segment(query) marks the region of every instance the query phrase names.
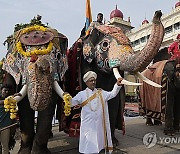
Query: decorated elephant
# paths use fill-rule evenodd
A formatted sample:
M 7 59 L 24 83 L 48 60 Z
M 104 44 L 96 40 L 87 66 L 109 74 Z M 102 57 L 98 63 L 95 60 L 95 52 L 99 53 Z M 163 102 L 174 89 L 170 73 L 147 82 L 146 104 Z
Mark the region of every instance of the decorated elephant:
M 165 122 L 164 134 L 169 135 L 174 135 L 176 131 L 180 131 L 180 107 L 179 102 L 180 98 L 179 94 L 180 90 L 180 65 L 178 61 L 179 60 L 161 60 L 164 59 L 168 59 L 170 56 L 167 54 L 167 47 L 165 50 L 166 52 L 162 52 L 163 54 L 164 55 L 157 54 L 157 56 L 155 56 L 155 63 L 143 72 L 144 76 L 145 76 L 151 80 L 162 85 L 162 88 L 160 89 L 150 86 L 145 83 L 140 88 L 140 99 L 141 97 L 140 106 L 140 114 L 143 115 L 147 116 L 147 119 L 146 124 L 149 125 L 153 125 L 152 120 L 153 118 L 154 120 L 154 125 L 158 125 L 162 123 L 160 122 Z M 157 61 L 160 60 L 162 61 Z
M 82 53 L 79 49 L 80 48 L 79 41 L 75 43 L 74 47 L 78 49 L 76 54 L 73 55 L 73 49 L 69 51 L 68 55 L 74 63 L 73 56 L 79 60 L 78 66 L 73 65 L 75 74 L 78 70 L 78 77 L 79 85 L 83 90 L 85 87 L 82 81 L 82 77 L 87 71 L 92 70 L 97 73 L 97 86 L 103 89 L 108 91 L 112 90 L 114 84 L 117 78 L 126 71 L 134 74 L 141 78 L 150 84 L 154 86 L 160 87 L 159 85 L 149 80 L 140 74 L 139 71 L 143 70 L 150 63 L 154 56 L 158 51 L 163 39 L 164 33 L 164 28 L 160 20 L 161 15 L 162 15 L 161 11 L 156 11 L 153 20 L 152 31 L 151 35 L 147 44 L 142 51 L 138 52 L 133 51 L 130 40 L 128 39 L 120 28 L 108 25 L 103 25 L 97 26 L 92 30 L 90 34 L 83 39 L 82 47 Z M 123 111 L 125 99 L 125 93 L 123 87 L 119 94 L 113 99 L 108 102 L 112 138 L 115 147 L 118 143 L 118 142 L 114 135 L 115 130 L 116 128 L 124 130 L 123 117 Z M 121 81 L 126 85 L 142 85 L 139 83 L 134 83 L 127 81 L 124 79 Z M 72 81 L 73 73 L 70 72 Z M 76 57 L 77 53 L 80 57 Z
M 4 61 L 3 65 L 3 69 L 7 72 L 7 76 L 5 77 L 4 82 L 8 82 L 12 84 L 16 84 L 20 92 L 15 95 L 14 100 L 18 102 L 19 115 L 21 134 L 21 146 L 18 154 L 47 154 L 52 153 L 48 150 L 47 145 L 52 125 L 52 120 L 54 113 L 55 105 L 58 100 L 58 95 L 63 98 L 63 91 L 59 85 L 59 82 L 61 82 L 65 72 L 67 69 L 67 59 L 65 54 L 67 47 L 67 37 L 60 33 L 56 30 L 46 26 L 41 23 L 41 19 L 38 15 L 38 17 L 33 19 L 30 24 L 16 25 L 14 34 L 10 38 L 8 42 L 8 52 Z M 35 115 L 35 111 L 38 111 L 36 131 L 34 129 L 35 125 L 34 121 Z M 13 80 L 9 79 L 13 76 Z

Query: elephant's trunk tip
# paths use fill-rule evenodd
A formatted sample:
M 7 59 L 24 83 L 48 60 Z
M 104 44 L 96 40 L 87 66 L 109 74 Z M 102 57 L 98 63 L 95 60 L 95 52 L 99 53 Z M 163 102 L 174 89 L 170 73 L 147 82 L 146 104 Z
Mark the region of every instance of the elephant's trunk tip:
M 154 23 L 160 22 L 160 19 L 162 15 L 162 11 L 161 10 L 157 10 L 155 13 L 153 20 L 153 24 Z

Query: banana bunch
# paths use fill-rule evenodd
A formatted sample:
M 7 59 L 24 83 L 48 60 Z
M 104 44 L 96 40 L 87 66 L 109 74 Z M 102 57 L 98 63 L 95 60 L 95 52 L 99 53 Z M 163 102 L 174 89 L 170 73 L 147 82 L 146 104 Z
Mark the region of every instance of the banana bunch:
M 4 107 L 6 112 L 10 112 L 10 119 L 15 119 L 17 115 L 17 110 L 18 112 L 17 107 L 17 103 L 13 96 L 8 96 L 10 97 L 5 98 L 4 103 Z
M 64 104 L 65 102 L 64 106 L 64 110 L 65 116 L 69 116 L 71 113 L 71 102 L 70 101 L 72 98 L 70 94 L 66 94 L 63 96 Z

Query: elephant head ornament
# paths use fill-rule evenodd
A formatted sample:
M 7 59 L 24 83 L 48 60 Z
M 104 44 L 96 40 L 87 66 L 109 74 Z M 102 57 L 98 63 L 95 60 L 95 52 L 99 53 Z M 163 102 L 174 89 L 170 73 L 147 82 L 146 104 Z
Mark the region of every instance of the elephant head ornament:
M 21 29 L 13 34 L 12 42 L 9 45 L 8 51 L 3 65 L 3 69 L 5 70 L 13 76 L 17 84 L 21 83 L 19 82 L 22 77 L 22 83 L 24 86 L 20 92 L 22 95 L 22 97 L 16 96 L 17 101 L 20 101 L 27 93 L 31 108 L 39 111 L 44 110 L 48 104 L 52 91 L 53 87 L 57 93 L 62 97 L 63 92 L 59 85 L 58 86 L 58 81 L 62 79 L 67 68 L 67 62 L 65 53 L 67 48 L 67 38 L 62 34 L 57 31 L 57 30 L 40 25 L 31 25 L 31 26 Z
M 95 60 L 97 65 L 100 70 L 107 72 L 112 70 L 113 67 L 113 71 L 117 79 L 120 76 L 118 72 L 118 69 L 122 71 L 128 71 L 128 72 L 136 74 L 138 77 L 143 78 L 144 81 L 147 82 L 152 85 L 157 87 L 161 86 L 149 80 L 140 74 L 139 71 L 143 71 L 146 67 L 152 60 L 158 51 L 161 45 L 164 35 L 164 28 L 162 24 L 160 19 L 162 15 L 161 11 L 156 11 L 153 19 L 151 36 L 150 37 L 147 44 L 146 45 L 140 52 L 136 52 L 132 49 L 130 40 L 128 39 L 120 28 L 108 25 L 104 25 L 96 26 L 91 32 L 89 36 L 84 41 L 83 51 L 84 59 L 85 59 L 90 63 L 94 60 Z M 130 85 L 132 84 L 137 85 L 141 85 L 139 84 L 132 83 L 125 80 L 123 80 L 124 84 Z

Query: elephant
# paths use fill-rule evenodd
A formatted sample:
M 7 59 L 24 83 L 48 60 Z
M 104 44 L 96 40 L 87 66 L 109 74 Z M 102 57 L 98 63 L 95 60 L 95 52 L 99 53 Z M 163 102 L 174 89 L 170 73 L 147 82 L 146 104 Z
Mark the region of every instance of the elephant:
M 163 39 L 164 35 L 164 28 L 162 24 L 160 19 L 162 15 L 161 11 L 156 11 L 153 19 L 152 30 L 151 35 L 146 45 L 142 51 L 136 52 L 132 49 L 130 40 L 128 38 L 119 27 L 112 26 L 108 25 L 103 25 L 95 26 L 91 32 L 83 38 L 81 43 L 80 38 L 73 46 L 79 50 L 81 44 L 82 45 L 82 51 L 78 51 L 77 54 L 73 54 L 74 48 L 68 52 L 70 58 L 69 63 L 73 59 L 73 55 L 79 61 L 76 68 L 73 64 L 73 66 L 75 71 L 70 71 L 71 77 L 70 81 L 73 80 L 73 75 L 77 77 L 76 84 L 75 88 L 80 87 L 81 90 L 85 88 L 82 77 L 87 71 L 91 70 L 97 73 L 97 86 L 103 89 L 108 91 L 112 90 L 114 84 L 119 77 L 123 76 L 125 70 L 127 71 L 138 76 L 138 77 L 143 78 L 144 81 L 154 86 L 160 87 L 159 85 L 149 80 L 140 74 L 139 71 L 144 70 L 146 66 L 150 63 L 153 58 L 158 51 Z M 115 130 L 116 128 L 124 130 L 123 112 L 125 100 L 125 95 L 124 88 L 122 88 L 119 94 L 114 99 L 110 100 L 108 104 L 109 110 L 110 122 L 113 145 L 117 146 L 118 142 L 115 136 Z M 122 83 L 126 85 L 141 85 L 141 83 L 133 83 L 123 79 Z
M 162 123 L 160 122 L 165 122 L 164 134 L 169 135 L 174 135 L 176 131 L 180 131 L 180 120 L 179 122 L 180 116 L 179 114 L 180 110 L 179 99 L 180 99 L 179 95 L 180 89 L 180 67 L 179 60 L 168 60 L 171 56 L 167 54 L 167 48 L 166 48 L 163 56 L 159 54 L 158 53 L 155 57 L 155 63 L 151 66 L 142 72 L 148 78 L 162 85 L 162 89 L 158 89 L 154 87 L 148 85 L 144 83 L 142 87 L 140 87 L 140 99 L 141 97 L 140 106 L 140 114 L 146 116 L 147 116 L 147 122 L 146 120 L 147 125 L 153 125 L 151 118 L 155 120 L 155 125 L 158 125 Z M 163 60 L 163 59 L 167 59 L 167 60 Z
M 16 30 L 8 43 L 8 51 L 5 59 L 3 63 L 3 70 L 5 70 L 7 75 L 4 80 L 4 83 L 8 82 L 12 84 L 17 90 L 14 98 L 18 103 L 18 113 L 20 122 L 21 138 L 21 144 L 18 154 L 47 154 L 51 153 L 47 147 L 48 140 L 50 136 L 52 125 L 52 121 L 54 113 L 56 103 L 60 98 L 63 98 L 63 94 L 64 92 L 59 85 L 62 81 L 65 73 L 68 67 L 67 64 L 67 58 L 65 53 L 67 49 L 67 42 L 68 40 L 66 36 L 60 33 L 55 29 L 48 27 L 41 23 L 39 16 L 30 21 L 32 23 L 20 25 L 15 27 Z M 36 130 L 34 129 L 35 125 L 35 111 L 38 111 Z

